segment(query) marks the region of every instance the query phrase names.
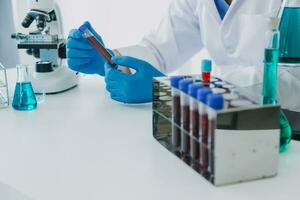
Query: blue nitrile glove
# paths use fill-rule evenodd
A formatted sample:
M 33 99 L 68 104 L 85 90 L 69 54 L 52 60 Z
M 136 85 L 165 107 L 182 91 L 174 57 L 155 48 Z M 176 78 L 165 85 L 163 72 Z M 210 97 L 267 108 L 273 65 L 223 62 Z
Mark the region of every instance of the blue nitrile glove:
M 82 33 L 77 29 L 73 29 L 70 33 L 68 37 L 67 44 L 67 54 L 68 64 L 69 66 L 72 70 L 87 74 L 98 74 L 102 76 L 104 76 L 104 66 L 106 62 L 106 61 L 90 44 L 82 35 Z M 97 38 L 97 39 L 103 43 L 102 38 L 98 35 L 89 22 L 85 22 L 84 24 L 90 28 L 90 29 Z
M 105 75 L 106 89 L 110 92 L 111 98 L 117 101 L 130 104 L 152 102 L 152 78 L 155 77 L 165 76 L 161 72 L 156 69 L 149 63 L 132 57 L 122 56 L 114 56 L 112 59 L 113 62 L 118 65 L 128 67 L 134 69 L 136 72 L 133 74 L 126 74 L 114 67 L 113 67 L 107 63 L 105 65 Z

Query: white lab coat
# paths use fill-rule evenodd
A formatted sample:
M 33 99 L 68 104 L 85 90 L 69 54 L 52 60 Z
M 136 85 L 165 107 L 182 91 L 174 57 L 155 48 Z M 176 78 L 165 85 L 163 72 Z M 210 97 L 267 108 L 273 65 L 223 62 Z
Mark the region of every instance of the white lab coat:
M 279 10 L 281 4 L 281 0 L 234 0 L 230 8 L 222 22 L 213 0 L 174 0 L 171 5 L 166 15 L 157 29 L 145 37 L 139 45 L 119 49 L 122 55 L 134 56 L 146 60 L 163 72 L 168 73 L 175 70 L 203 48 L 207 49 L 216 65 L 214 73 L 228 81 L 241 87 L 253 100 L 260 101 L 262 88 L 263 66 L 263 59 L 265 43 L 265 34 L 267 27 L 267 17 Z M 280 102 L 284 107 L 293 110 L 297 110 L 300 106 L 300 69 L 279 69 L 279 87 L 278 94 Z

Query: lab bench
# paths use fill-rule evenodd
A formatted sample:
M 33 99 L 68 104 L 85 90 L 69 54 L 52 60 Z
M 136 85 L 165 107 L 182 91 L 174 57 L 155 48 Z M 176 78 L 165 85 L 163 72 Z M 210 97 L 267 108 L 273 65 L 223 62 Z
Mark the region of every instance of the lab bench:
M 137 199 L 149 200 L 158 199 L 169 199 L 180 200 L 184 199 L 239 200 L 261 200 L 270 199 L 274 200 L 299 199 L 299 193 L 297 189 L 300 184 L 300 142 L 293 141 L 290 150 L 280 156 L 278 177 L 218 188 L 213 186 L 172 155 L 152 137 L 152 104 L 128 106 L 112 101 L 106 91 L 103 79 L 97 76 L 86 76 L 81 79 L 79 86 L 68 92 L 57 95 L 47 96 L 44 103 L 38 105 L 38 109 L 31 112 L 18 112 L 11 108 L 0 110 L 0 161 L 0 199 L 11 200 L 62 200 Z M 15 74 L 13 70 L 9 70 L 10 95 L 13 91 Z

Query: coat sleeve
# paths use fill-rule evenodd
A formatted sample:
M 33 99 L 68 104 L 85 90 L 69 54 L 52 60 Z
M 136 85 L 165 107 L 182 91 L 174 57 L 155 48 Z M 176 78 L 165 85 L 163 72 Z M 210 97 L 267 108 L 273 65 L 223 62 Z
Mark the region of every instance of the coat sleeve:
M 162 72 L 167 73 L 174 71 L 178 68 L 194 55 L 202 49 L 203 45 L 201 39 L 199 23 L 197 14 L 198 0 L 173 0 L 165 16 L 157 28 L 143 38 L 142 42 L 138 45 L 119 49 L 119 52 L 123 55 L 133 56 L 147 61 L 153 65 Z

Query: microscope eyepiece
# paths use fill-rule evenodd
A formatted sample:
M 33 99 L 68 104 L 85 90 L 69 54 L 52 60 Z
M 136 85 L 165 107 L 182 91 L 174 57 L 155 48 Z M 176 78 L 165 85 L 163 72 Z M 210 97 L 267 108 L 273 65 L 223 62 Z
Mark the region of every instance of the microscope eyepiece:
M 25 18 L 22 23 L 22 26 L 25 28 L 27 28 L 31 25 L 35 18 L 30 14 L 27 14 Z
M 43 31 L 47 25 L 46 22 L 46 18 L 42 15 L 38 15 L 36 18 L 36 23 L 38 30 Z

